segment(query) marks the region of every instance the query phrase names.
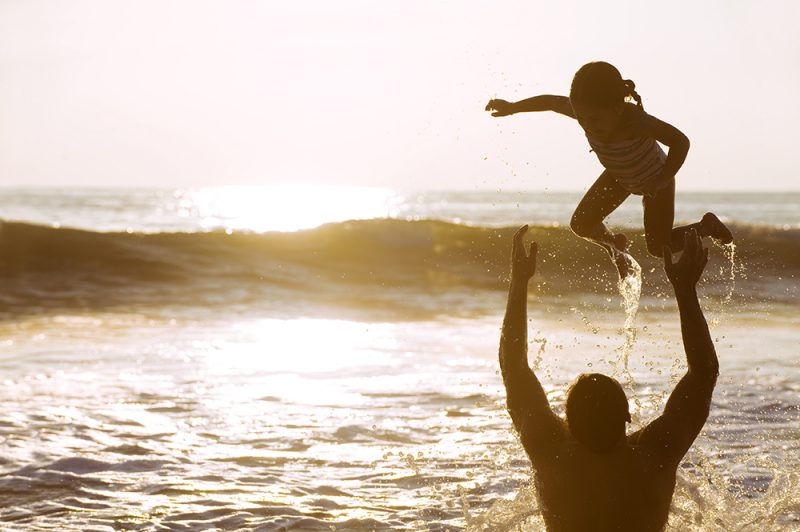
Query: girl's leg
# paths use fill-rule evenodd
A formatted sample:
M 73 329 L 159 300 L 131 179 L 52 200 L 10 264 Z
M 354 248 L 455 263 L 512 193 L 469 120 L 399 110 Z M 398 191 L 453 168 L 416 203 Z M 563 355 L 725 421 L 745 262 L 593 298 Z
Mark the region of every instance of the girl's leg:
M 725 225 L 712 213 L 706 213 L 701 221 L 693 224 L 673 228 L 674 210 L 675 181 L 673 179 L 669 186 L 659 191 L 654 197 L 643 196 L 645 234 L 648 251 L 652 256 L 662 257 L 662 247 L 668 244 L 672 252 L 682 251 L 685 240 L 685 234 L 694 228 L 700 236 L 705 237 L 710 236 L 721 241 L 726 244 L 732 242 L 732 235 Z
M 631 194 L 620 186 L 608 171 L 604 171 L 586 193 L 573 214 L 570 225 L 574 233 L 603 247 L 613 256 L 613 248 L 624 249 L 626 245 L 625 235 L 615 235 L 609 231 L 603 222 L 606 217 L 617 208 Z
M 668 186 L 658 191 L 654 197 L 643 196 L 644 223 L 646 244 L 649 253 L 654 256 L 662 257 L 662 247 L 668 244 L 673 251 L 680 251 L 683 247 L 683 233 L 689 230 L 692 226 L 687 226 L 673 230 L 674 212 L 675 181 L 674 178 Z M 672 237 L 675 232 L 675 238 Z

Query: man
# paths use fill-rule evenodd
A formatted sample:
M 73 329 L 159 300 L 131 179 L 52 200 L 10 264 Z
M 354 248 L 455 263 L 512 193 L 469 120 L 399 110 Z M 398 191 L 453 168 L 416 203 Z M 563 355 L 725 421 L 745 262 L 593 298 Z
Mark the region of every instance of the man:
M 523 237 L 528 227 L 523 225 L 513 237 L 511 283 L 501 337 L 499 355 L 509 412 L 535 472 L 535 483 L 545 522 L 549 531 L 659 531 L 665 527 L 676 480 L 677 467 L 706 421 L 718 372 L 718 359 L 696 294 L 696 285 L 707 262 L 708 250 L 703 248 L 698 234 L 693 230 L 686 234 L 684 252 L 674 265 L 671 252 L 666 246 L 663 254 L 666 273 L 674 288 L 679 310 L 688 370 L 672 393 L 661 416 L 639 431 L 626 436 L 626 423 L 631 421 L 625 392 L 616 380 L 601 374 L 580 375 L 568 392 L 565 422 L 552 411 L 543 388 L 527 362 L 527 283 L 535 273 L 537 246 L 533 242 L 528 255 L 523 245 Z

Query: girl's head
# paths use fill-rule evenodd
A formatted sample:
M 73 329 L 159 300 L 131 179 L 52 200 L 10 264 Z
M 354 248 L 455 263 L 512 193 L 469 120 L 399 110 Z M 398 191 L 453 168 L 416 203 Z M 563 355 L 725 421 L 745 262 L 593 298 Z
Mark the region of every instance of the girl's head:
M 630 80 L 623 80 L 619 71 L 611 64 L 604 62 L 592 62 L 581 67 L 574 76 L 570 91 L 570 101 L 580 124 L 590 133 L 600 136 L 606 135 L 615 128 L 621 117 L 625 102 L 630 99 L 634 100 L 639 108 L 643 109 L 641 98 L 635 90 L 635 84 Z

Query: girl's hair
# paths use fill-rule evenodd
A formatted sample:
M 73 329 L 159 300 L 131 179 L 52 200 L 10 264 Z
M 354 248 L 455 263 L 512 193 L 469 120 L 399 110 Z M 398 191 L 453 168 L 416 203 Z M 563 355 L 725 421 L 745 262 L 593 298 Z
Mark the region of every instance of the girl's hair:
M 597 107 L 612 107 L 629 99 L 633 99 L 639 108 L 643 110 L 642 98 L 635 90 L 635 83 L 631 80 L 623 80 L 621 75 L 617 68 L 606 62 L 599 61 L 586 64 L 579 69 L 573 79 L 570 91 L 570 99 L 579 101 Z

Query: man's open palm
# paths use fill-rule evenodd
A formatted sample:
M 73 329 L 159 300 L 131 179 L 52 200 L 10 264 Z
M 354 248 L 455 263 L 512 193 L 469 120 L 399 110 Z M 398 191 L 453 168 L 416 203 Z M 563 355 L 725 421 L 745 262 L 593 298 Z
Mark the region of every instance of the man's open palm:
M 703 247 L 700 235 L 693 229 L 685 233 L 685 241 L 683 251 L 678 261 L 673 264 L 671 250 L 668 246 L 664 246 L 663 252 L 665 272 L 674 287 L 694 287 L 698 281 L 708 261 L 708 249 Z
M 524 225 L 518 229 L 513 238 L 512 253 L 512 266 L 511 271 L 512 279 L 528 281 L 534 275 L 536 268 L 536 260 L 538 248 L 537 243 L 533 242 L 530 245 L 528 254 L 523 243 L 523 238 L 528 229 L 528 225 Z

